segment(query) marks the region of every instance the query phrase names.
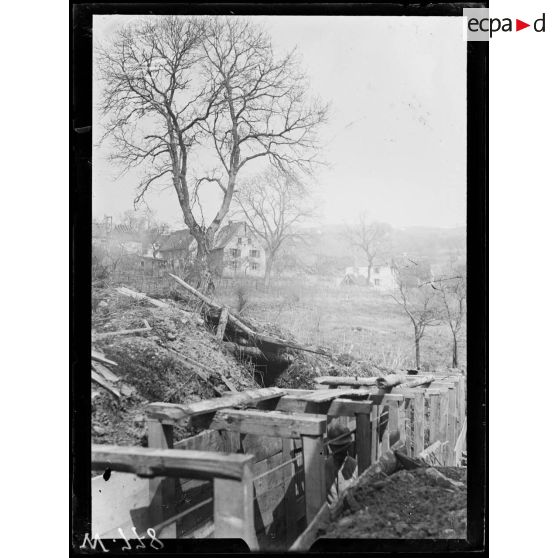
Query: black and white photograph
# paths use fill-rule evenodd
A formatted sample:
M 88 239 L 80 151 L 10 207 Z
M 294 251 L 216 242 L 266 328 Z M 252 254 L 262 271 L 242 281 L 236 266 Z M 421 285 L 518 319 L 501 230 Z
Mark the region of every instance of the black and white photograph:
M 395 14 L 273 13 L 184 13 L 120 10 L 92 14 L 91 100 L 90 191 L 82 197 L 90 215 L 89 261 L 90 317 L 90 380 L 85 378 L 87 393 L 74 401 L 74 412 L 87 414 L 91 432 L 80 432 L 91 453 L 86 457 L 89 525 L 76 550 L 101 553 L 110 549 L 164 553 L 170 549 L 232 541 L 225 551 L 303 552 L 312 549 L 479 549 L 484 536 L 484 422 L 480 420 L 485 381 L 482 303 L 478 299 L 486 270 L 469 260 L 484 258 L 483 205 L 483 157 L 473 156 L 485 124 L 473 124 L 485 76 L 474 55 L 483 45 L 464 40 L 462 11 Z

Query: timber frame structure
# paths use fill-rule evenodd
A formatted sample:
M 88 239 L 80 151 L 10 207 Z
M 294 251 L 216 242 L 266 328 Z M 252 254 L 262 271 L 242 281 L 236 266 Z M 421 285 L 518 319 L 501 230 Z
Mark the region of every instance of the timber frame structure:
M 346 424 L 355 434 L 352 453 L 357 458 L 359 475 L 379 462 L 396 442 L 411 457 L 425 457 L 438 465 L 458 465 L 466 445 L 466 385 L 464 376 L 388 376 L 383 378 L 327 377 L 316 378 L 316 390 L 265 388 L 236 393 L 187 405 L 153 403 L 147 406 L 148 426 L 148 448 L 94 445 L 92 449 L 92 470 L 111 470 L 111 483 L 100 477 L 92 478 L 92 532 L 103 538 L 122 537 L 125 530 L 134 527 L 140 534 L 151 526 L 160 538 L 242 538 L 252 550 L 287 550 L 327 506 L 325 466 L 328 451 L 327 427 L 332 420 Z M 175 441 L 175 428 L 186 424 L 204 428 L 199 435 Z

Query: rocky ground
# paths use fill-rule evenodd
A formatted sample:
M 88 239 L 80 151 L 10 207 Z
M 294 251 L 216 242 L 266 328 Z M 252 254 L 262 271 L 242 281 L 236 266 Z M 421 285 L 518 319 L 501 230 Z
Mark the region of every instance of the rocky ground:
M 466 468 L 450 467 L 440 467 L 434 468 L 448 478 L 464 484 L 458 487 L 442 483 L 426 467 L 410 470 L 402 470 L 381 479 L 370 475 L 362 477 L 346 502 L 342 514 L 319 531 L 318 536 L 330 538 L 371 538 L 388 539 L 392 538 L 417 539 L 453 539 L 466 537 L 467 505 L 467 487 Z

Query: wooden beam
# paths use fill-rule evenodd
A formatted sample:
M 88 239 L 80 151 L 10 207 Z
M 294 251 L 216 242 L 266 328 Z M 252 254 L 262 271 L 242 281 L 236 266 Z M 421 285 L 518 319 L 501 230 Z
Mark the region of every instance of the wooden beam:
M 457 429 L 456 400 L 456 388 L 450 388 L 448 396 L 448 426 L 447 439 L 448 443 L 446 447 L 448 448 L 448 456 L 449 466 L 455 466 L 455 447 L 458 434 Z
M 440 397 L 440 419 L 439 424 L 438 439 L 443 443 L 447 441 L 448 429 L 448 420 L 449 398 L 449 389 L 448 392 L 443 392 Z M 447 443 L 443 451 L 442 457 L 444 465 L 448 466 L 447 453 Z
M 245 434 L 254 434 L 264 436 L 291 438 L 297 438 L 302 435 L 317 436 L 326 432 L 326 416 L 297 413 L 284 413 L 276 411 L 241 410 L 221 410 L 216 413 L 210 425 L 211 429 L 233 431 Z
M 282 468 L 283 476 L 283 480 L 285 488 L 285 509 L 286 515 L 285 519 L 286 523 L 286 534 L 287 544 L 290 545 L 297 535 L 295 512 L 296 506 L 295 481 L 294 477 L 295 473 L 295 464 L 291 463 Z M 286 462 L 292 459 L 294 454 L 293 439 L 282 439 L 282 461 Z
M 388 417 L 388 429 L 387 427 L 388 434 L 388 438 L 391 447 L 391 440 L 397 432 L 400 440 L 401 439 L 399 419 L 399 412 L 398 408 L 400 403 L 396 401 L 392 401 L 388 403 L 389 414 Z
M 227 307 L 224 306 L 221 310 L 218 326 L 216 331 L 216 335 L 217 339 L 222 340 L 224 336 L 228 320 L 228 316 L 229 312 Z
M 378 429 L 380 413 L 380 406 L 374 405 L 371 412 L 370 416 L 371 426 L 371 463 L 374 464 L 379 458 L 379 429 Z
M 371 407 L 367 412 L 361 413 L 356 413 L 356 431 L 355 436 L 358 467 L 358 474 L 360 475 L 371 465 L 371 426 L 370 417 Z
M 414 412 L 415 434 L 414 438 L 415 444 L 415 449 L 414 454 L 415 456 L 424 450 L 425 434 L 424 421 L 425 423 L 425 398 L 423 394 L 419 394 L 415 397 L 414 406 L 415 404 Z
M 190 417 L 214 413 L 222 409 L 231 408 L 253 404 L 257 402 L 281 397 L 286 391 L 276 387 L 243 391 L 235 394 L 184 405 L 167 403 L 152 403 L 147 406 L 146 411 L 148 417 L 171 423 L 175 422 L 180 424 L 188 420 Z
M 325 457 L 322 436 L 311 436 L 303 435 L 302 439 L 304 466 L 304 478 L 306 509 L 306 521 L 307 525 L 312 521 L 326 501 L 326 490 Z
M 438 437 L 440 422 L 440 394 L 430 395 L 429 402 L 429 419 L 428 423 L 429 431 L 429 443 L 431 444 L 440 439 Z
M 108 467 L 112 470 L 138 474 L 140 476 L 152 477 L 157 476 L 182 477 L 209 480 L 216 478 L 242 479 L 245 472 L 245 466 L 253 461 L 253 456 L 249 455 L 179 449 L 167 449 L 105 445 L 92 445 L 92 469 L 104 469 Z
M 91 357 L 92 359 L 102 363 L 105 364 L 113 366 L 118 366 L 117 363 L 104 357 L 105 356 L 100 353 L 92 349 L 91 352 Z
M 243 464 L 243 473 L 240 480 L 218 478 L 214 478 L 214 523 L 215 527 L 214 538 L 240 538 L 244 540 L 251 550 L 257 550 L 258 546 L 254 523 L 254 497 L 253 478 L 250 461 Z
M 399 402 L 404 400 L 405 395 L 402 393 L 400 394 L 386 393 L 384 394 L 371 394 L 368 399 L 371 402 L 376 405 L 380 405 L 387 404 L 390 402 Z
M 322 384 L 333 386 L 372 386 L 377 387 L 377 377 L 360 377 L 338 376 L 322 376 L 314 379 L 315 383 Z

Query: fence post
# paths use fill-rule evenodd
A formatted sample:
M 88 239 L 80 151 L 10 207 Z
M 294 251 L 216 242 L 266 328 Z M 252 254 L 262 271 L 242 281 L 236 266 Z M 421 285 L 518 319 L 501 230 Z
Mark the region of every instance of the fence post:
M 441 394 L 440 399 L 440 418 L 439 427 L 438 438 L 443 444 L 447 442 L 448 436 L 448 420 L 449 398 L 449 390 L 445 389 Z M 443 463 L 446 467 L 448 465 L 447 454 L 447 448 L 448 444 L 445 444 L 443 448 L 442 455 Z
M 371 463 L 374 464 L 378 460 L 379 456 L 378 424 L 379 420 L 379 405 L 372 405 L 372 411 L 370 416 L 371 426 Z
M 360 475 L 371 465 L 371 431 L 370 414 L 366 413 L 356 413 L 356 442 L 358 466 L 358 474 Z
M 398 432 L 400 429 L 399 421 L 398 402 L 396 401 L 392 401 L 388 403 L 389 415 L 387 432 L 388 430 L 388 442 L 391 446 L 391 437 L 392 433 Z
M 157 525 L 161 523 L 166 519 L 174 515 L 176 506 L 176 495 L 177 479 L 168 477 L 157 477 L 149 480 L 149 490 L 152 525 Z M 154 448 L 173 449 L 173 425 L 163 425 L 159 420 L 153 419 L 148 419 L 147 423 L 148 437 L 148 446 Z M 175 522 L 162 529 L 159 535 L 162 538 L 176 538 L 177 534 L 177 526 Z
M 412 456 L 413 454 L 414 444 L 413 440 L 414 430 L 413 425 L 411 419 L 411 412 L 413 408 L 413 404 L 414 396 L 406 395 L 403 403 L 404 407 L 405 433 L 405 444 L 407 455 Z
M 424 450 L 424 437 L 425 399 L 424 393 L 417 392 L 415 396 L 414 403 L 414 456 L 416 456 Z
M 398 423 L 399 425 L 400 440 L 405 444 L 407 436 L 406 427 L 405 404 L 405 399 L 402 401 L 397 402 Z
M 326 501 L 326 486 L 325 463 L 323 441 L 322 436 L 310 436 L 302 435 L 302 442 L 304 465 L 304 485 L 306 508 L 306 522 L 309 524 Z
M 252 551 L 258 548 L 254 524 L 254 492 L 252 466 L 253 459 L 247 462 L 244 468 L 242 480 L 218 478 L 214 478 L 214 512 L 215 538 L 242 538 Z
M 454 386 L 449 386 L 448 399 L 448 432 L 447 436 L 448 444 L 448 466 L 455 466 L 455 445 L 457 437 L 456 427 L 457 429 L 456 418 L 457 420 L 456 411 L 456 390 Z
M 431 445 L 438 440 L 439 433 L 440 411 L 440 395 L 434 394 L 429 397 L 429 445 Z

